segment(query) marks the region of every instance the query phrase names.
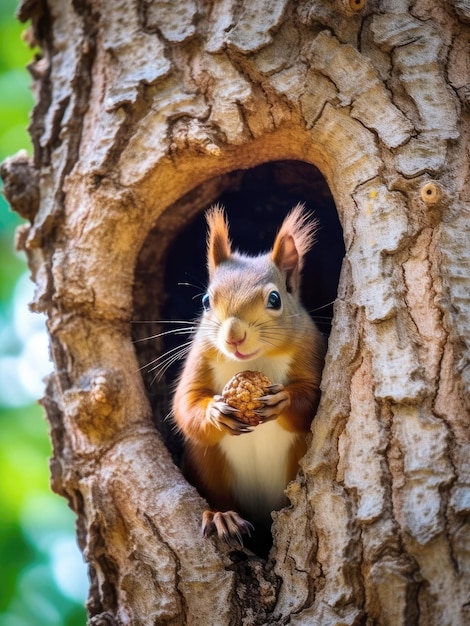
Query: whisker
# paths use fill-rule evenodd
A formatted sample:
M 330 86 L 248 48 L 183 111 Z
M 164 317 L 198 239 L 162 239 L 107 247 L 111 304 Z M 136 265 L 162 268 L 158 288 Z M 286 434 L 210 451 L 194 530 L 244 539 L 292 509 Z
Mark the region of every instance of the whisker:
M 177 285 L 180 286 L 187 286 L 192 287 L 196 289 L 200 289 L 204 287 L 202 285 L 198 285 L 188 282 L 178 282 Z
M 273 345 L 278 344 L 283 342 L 283 337 L 279 336 L 261 335 L 259 336 L 260 340 L 265 340 L 263 341 L 269 342 Z
M 186 324 L 191 323 L 191 320 L 132 320 L 128 323 L 135 324 Z
M 221 325 L 219 322 L 212 320 L 203 320 L 201 324 L 199 325 L 199 329 L 203 332 L 210 333 L 214 334 L 213 333 L 219 329 Z
M 147 373 L 153 372 L 160 367 L 165 367 L 166 364 L 172 360 L 176 361 L 182 358 L 188 352 L 192 342 L 188 342 L 167 351 L 159 357 L 153 361 L 148 364 L 147 367 L 151 365 L 154 366 L 147 370 Z
M 180 360 L 187 355 L 190 349 L 191 343 L 189 346 L 182 347 L 181 351 L 173 355 L 162 364 L 162 368 L 159 375 L 160 376 L 166 372 L 170 366 Z
M 272 341 L 270 341 L 263 337 L 261 338 L 260 336 L 260 342 L 273 347 L 276 347 L 276 343 Z
M 174 354 L 168 355 L 168 352 L 164 355 L 166 358 L 158 364 L 148 370 L 147 373 L 156 372 L 151 381 L 149 385 L 153 385 L 157 381 L 161 380 L 163 376 L 172 365 L 186 356 L 190 348 L 190 344 L 182 347 L 179 351 Z
M 285 331 L 281 328 L 278 326 L 260 326 L 259 331 L 260 335 L 263 335 L 268 336 L 274 338 L 279 337 L 281 338 L 285 336 Z
M 252 326 L 256 328 L 257 327 L 261 326 L 266 323 L 266 320 L 260 320 L 261 316 L 260 316 L 250 324 Z M 267 320 L 270 322 L 274 322 L 274 320 Z
M 197 331 L 197 327 L 192 326 L 191 327 L 181 328 L 171 330 L 160 333 L 143 338 L 134 340 L 133 339 L 132 343 L 137 343 L 154 339 L 167 335 L 176 335 L 174 336 L 181 335 L 193 334 Z
M 171 356 L 157 366 L 154 367 L 149 370 L 148 373 L 156 372 L 155 376 L 152 381 L 159 380 L 171 365 L 177 361 L 186 354 L 186 351 L 182 351 L 181 353 L 178 353 Z
M 156 374 L 152 379 L 150 384 L 153 385 L 157 381 L 159 381 L 171 366 L 187 354 L 190 348 L 184 350 L 180 353 L 178 353 L 170 357 L 168 360 L 161 364 L 161 369 L 158 370 Z M 154 368 L 148 372 L 153 371 L 158 368 Z
M 170 421 L 168 420 L 172 417 L 173 411 L 173 409 L 170 409 L 168 413 L 163 417 L 162 421 L 165 422 Z
M 195 275 L 188 272 L 184 272 L 184 276 L 188 276 L 189 279 L 193 279 L 197 281 L 197 284 L 188 282 L 176 283 L 179 285 L 185 286 L 189 286 L 200 289 L 205 290 L 206 288 L 205 283 L 199 279 L 199 277 Z
M 192 345 L 192 340 L 181 345 L 175 347 L 165 352 L 164 354 L 160 355 L 156 358 L 138 369 L 141 371 L 156 363 L 160 361 L 165 362 L 164 360 L 168 357 L 172 358 L 173 353 L 179 354 L 178 352 L 179 350 L 183 351 L 187 348 Z M 148 372 L 154 371 L 159 365 L 155 365 L 152 369 L 148 370 Z
M 308 311 L 310 313 L 312 313 L 316 311 L 320 310 L 329 306 L 330 306 L 336 302 L 336 299 L 332 301 L 316 308 Z

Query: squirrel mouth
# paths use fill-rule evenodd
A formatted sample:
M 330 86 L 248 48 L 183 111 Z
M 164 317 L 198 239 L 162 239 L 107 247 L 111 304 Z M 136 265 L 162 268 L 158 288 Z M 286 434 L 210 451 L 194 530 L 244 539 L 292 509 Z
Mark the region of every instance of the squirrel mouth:
M 237 359 L 242 360 L 248 360 L 253 358 L 259 351 L 260 350 L 256 350 L 253 352 L 248 354 L 244 354 L 236 350 L 233 354 Z

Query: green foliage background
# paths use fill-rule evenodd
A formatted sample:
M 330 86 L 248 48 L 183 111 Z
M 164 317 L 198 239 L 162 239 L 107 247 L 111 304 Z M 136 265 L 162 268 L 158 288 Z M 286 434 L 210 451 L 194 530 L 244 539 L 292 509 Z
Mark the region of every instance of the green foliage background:
M 2 194 L 0 200 L 0 581 L 0 626 L 78 626 L 87 623 L 83 605 L 86 586 L 86 571 L 74 542 L 74 518 L 65 501 L 51 493 L 49 486 L 48 458 L 51 453 L 46 421 L 41 407 L 27 395 L 21 396 L 21 385 L 11 388 L 5 374 L 12 364 L 19 363 L 23 368 L 22 354 L 35 349 L 28 342 L 28 331 L 22 332 L 21 294 L 27 286 L 24 276 L 27 271 L 24 255 L 15 254 L 13 244 L 14 232 L 21 219 L 9 209 Z M 27 129 L 28 117 L 33 105 L 29 75 L 25 67 L 35 54 L 22 42 L 21 35 L 25 27 L 15 19 L 16 0 L 0 0 L 0 161 L 22 149 L 32 151 Z M 47 353 L 34 356 L 47 360 Z M 5 401 L 12 393 L 15 401 Z

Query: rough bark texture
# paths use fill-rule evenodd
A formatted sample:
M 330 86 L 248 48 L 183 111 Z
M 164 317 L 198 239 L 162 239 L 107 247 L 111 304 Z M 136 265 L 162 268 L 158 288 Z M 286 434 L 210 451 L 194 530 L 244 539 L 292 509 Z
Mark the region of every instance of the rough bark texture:
M 52 483 L 77 512 L 79 541 L 91 571 L 90 624 L 306 624 L 462 625 L 470 622 L 470 563 L 469 292 L 469 8 L 462 0 L 291 1 L 115 0 L 26 0 L 20 10 L 21 20 L 29 19 L 43 55 L 31 65 L 38 100 L 31 122 L 34 163 L 19 155 L 2 168 L 7 192 L 14 208 L 32 221 L 19 234 L 37 286 L 34 309 L 47 312 L 54 368 L 44 400 L 53 437 Z M 149 261 L 160 276 L 168 243 L 187 221 L 233 184 L 232 172 L 283 159 L 313 163 L 326 177 L 342 224 L 346 249 L 312 443 L 298 478 L 287 490 L 293 506 L 275 514 L 275 545 L 268 565 L 250 554 L 244 558 L 200 537 L 199 520 L 205 503 L 182 478 L 152 421 L 150 404 L 132 342 L 129 320 L 142 318 L 151 293 L 156 320 L 165 301 L 161 290 L 134 277 L 139 258 Z

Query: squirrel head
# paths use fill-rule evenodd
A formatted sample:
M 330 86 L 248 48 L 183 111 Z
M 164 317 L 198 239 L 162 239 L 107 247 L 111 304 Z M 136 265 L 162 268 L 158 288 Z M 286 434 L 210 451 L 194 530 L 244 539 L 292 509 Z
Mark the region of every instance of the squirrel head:
M 269 351 L 269 342 L 274 350 L 279 349 L 281 344 L 286 344 L 290 334 L 288 330 L 300 322 L 298 315 L 303 310 L 299 299 L 300 277 L 305 255 L 313 244 L 318 224 L 299 203 L 285 218 L 275 239 L 273 247 L 269 253 L 253 257 L 232 250 L 228 223 L 223 208 L 215 204 L 207 213 L 208 230 L 207 249 L 207 261 L 209 276 L 209 289 L 202 301 L 205 309 L 204 319 L 218 329 L 217 338 L 212 340 L 219 350 L 229 356 L 240 354 L 244 356 Z M 260 337 L 263 326 L 267 337 L 267 327 L 271 325 L 271 336 L 265 347 L 260 347 Z M 278 333 L 274 339 L 274 324 Z

